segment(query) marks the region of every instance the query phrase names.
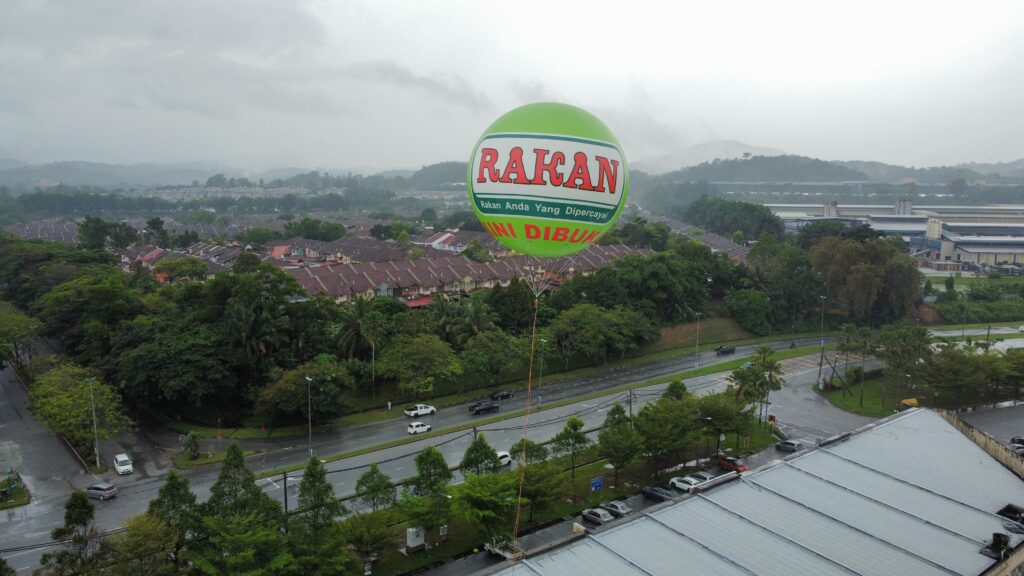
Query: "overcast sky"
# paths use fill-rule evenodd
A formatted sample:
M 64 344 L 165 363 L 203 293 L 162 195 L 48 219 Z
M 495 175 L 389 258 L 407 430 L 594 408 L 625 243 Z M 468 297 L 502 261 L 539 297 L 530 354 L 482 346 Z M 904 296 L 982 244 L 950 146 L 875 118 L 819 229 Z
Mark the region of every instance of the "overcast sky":
M 476 138 L 493 119 L 517 105 L 553 99 L 585 107 L 603 119 L 618 136 L 631 160 L 670 155 L 693 144 L 722 139 L 828 159 L 866 159 L 922 166 L 975 161 L 1006 161 L 1024 157 L 1024 2 L 700 2 L 422 1 L 180 0 L 59 2 L 4 0 L 0 3 L 0 156 L 35 162 L 71 159 L 123 163 L 200 160 L 256 169 L 278 167 L 417 167 L 438 161 L 467 159 Z

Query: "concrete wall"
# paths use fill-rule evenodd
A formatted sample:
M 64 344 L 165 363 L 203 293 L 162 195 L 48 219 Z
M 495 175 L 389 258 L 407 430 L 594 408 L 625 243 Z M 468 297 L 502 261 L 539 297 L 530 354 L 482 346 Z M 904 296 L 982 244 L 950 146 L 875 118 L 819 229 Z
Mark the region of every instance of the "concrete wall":
M 1019 546 L 1010 556 L 984 573 L 984 576 L 1024 576 L 1024 546 Z

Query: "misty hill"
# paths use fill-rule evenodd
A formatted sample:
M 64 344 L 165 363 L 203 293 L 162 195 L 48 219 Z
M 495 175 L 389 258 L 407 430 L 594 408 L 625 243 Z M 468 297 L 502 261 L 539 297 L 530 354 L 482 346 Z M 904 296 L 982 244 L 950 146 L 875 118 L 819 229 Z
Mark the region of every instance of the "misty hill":
M 34 165 L 22 165 L 0 170 L 0 185 L 30 188 L 39 185 L 62 183 L 113 188 L 124 187 L 140 187 L 166 185 L 190 185 L 194 180 L 205 181 L 210 175 L 224 170 L 219 165 L 209 163 L 150 164 L 123 165 L 73 161 Z
M 666 178 L 673 180 L 700 181 L 793 182 L 817 182 L 860 181 L 869 179 L 864 173 L 838 164 L 808 157 L 792 155 L 780 156 L 755 156 L 743 159 L 716 160 L 667 174 Z
M 979 173 L 985 175 L 999 175 L 1006 178 L 1020 179 L 1024 178 L 1024 158 L 1010 162 L 996 163 L 966 163 L 958 165 L 958 168 L 965 168 Z
M 843 161 L 835 163 L 866 174 L 870 180 L 886 182 L 896 182 L 908 178 L 920 182 L 942 183 L 960 179 L 970 182 L 983 179 L 982 175 L 975 171 L 964 167 L 945 166 L 941 167 L 915 168 L 870 161 Z
M 771 148 L 753 146 L 734 140 L 715 140 L 694 145 L 659 156 L 638 160 L 630 164 L 631 169 L 638 170 L 653 174 L 657 174 L 681 169 L 716 160 L 734 159 L 752 156 L 776 156 L 783 155 L 784 151 Z

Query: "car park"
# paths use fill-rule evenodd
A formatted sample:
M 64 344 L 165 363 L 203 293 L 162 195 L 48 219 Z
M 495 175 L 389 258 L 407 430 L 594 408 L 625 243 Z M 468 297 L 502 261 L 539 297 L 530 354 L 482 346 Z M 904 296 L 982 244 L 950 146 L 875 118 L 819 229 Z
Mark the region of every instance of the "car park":
M 511 454 L 506 451 L 498 451 L 497 454 L 498 460 L 501 466 L 510 465 L 512 461 Z
M 405 408 L 404 413 L 410 417 L 414 417 L 435 414 L 436 412 L 436 408 L 432 406 L 423 404 L 417 404 Z
M 416 421 L 409 424 L 407 428 L 407 434 L 413 435 L 428 432 L 431 430 L 431 426 L 425 423 Z
M 800 441 L 794 440 L 782 440 L 775 444 L 776 449 L 781 451 L 788 452 L 795 452 L 802 449 L 803 447 Z
M 673 500 L 677 495 L 672 489 L 665 486 L 648 486 L 641 489 L 641 494 L 645 497 L 649 499 L 661 502 Z
M 748 470 L 748 466 L 740 461 L 738 458 L 724 455 L 719 455 L 718 460 L 718 464 L 723 470 L 739 472 L 743 472 Z
M 669 485 L 676 490 L 681 492 L 688 493 L 705 482 L 705 480 L 696 478 L 692 476 L 686 476 L 684 477 L 675 477 L 669 480 Z
M 496 401 L 501 400 L 505 400 L 510 399 L 514 397 L 514 393 L 510 391 L 503 390 L 501 391 L 496 391 L 490 394 L 489 398 Z
M 618 500 L 613 501 L 609 501 L 599 504 L 599 507 L 609 512 L 616 517 L 623 517 L 633 512 L 632 508 L 628 506 L 625 502 Z
M 87 497 L 97 499 L 101 501 L 107 500 L 116 496 L 118 491 L 116 486 L 108 482 L 100 482 L 86 487 L 85 492 Z
M 121 453 L 114 456 L 114 468 L 117 474 L 122 475 L 133 473 L 133 463 L 130 457 L 127 454 Z
M 715 349 L 716 355 L 725 355 L 732 354 L 736 352 L 736 348 L 734 346 L 724 345 L 720 345 Z
M 583 520 L 596 524 L 601 525 L 608 523 L 614 520 L 616 518 L 608 511 L 601 508 L 595 508 L 591 509 L 587 509 L 583 511 L 582 516 Z
M 498 412 L 500 409 L 500 405 L 488 401 L 486 402 L 480 402 L 473 405 L 470 409 L 471 413 L 475 415 L 479 415 Z

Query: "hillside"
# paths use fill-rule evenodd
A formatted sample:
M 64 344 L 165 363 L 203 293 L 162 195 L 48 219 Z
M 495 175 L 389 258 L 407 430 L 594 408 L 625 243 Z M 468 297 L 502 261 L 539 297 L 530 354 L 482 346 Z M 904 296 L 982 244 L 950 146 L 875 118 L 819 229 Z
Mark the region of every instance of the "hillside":
M 834 163 L 812 158 L 791 155 L 781 156 L 755 156 L 744 159 L 716 160 L 664 175 L 671 180 L 697 181 L 702 180 L 712 182 L 718 181 L 779 182 L 827 182 L 869 180 L 868 176 L 862 172 Z

